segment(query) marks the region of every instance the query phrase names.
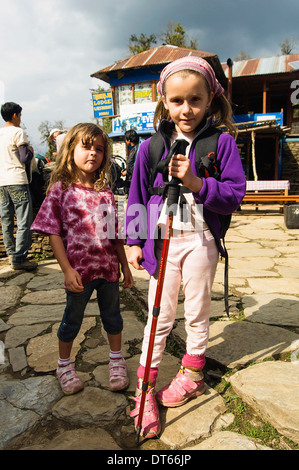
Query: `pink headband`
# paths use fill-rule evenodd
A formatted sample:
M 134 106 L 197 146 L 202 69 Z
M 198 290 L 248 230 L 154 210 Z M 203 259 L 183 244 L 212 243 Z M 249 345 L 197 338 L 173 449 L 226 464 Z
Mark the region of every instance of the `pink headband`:
M 224 93 L 224 89 L 216 78 L 215 73 L 213 69 L 207 61 L 199 57 L 191 56 L 187 56 L 174 61 L 165 66 L 161 73 L 160 78 L 157 87 L 158 91 L 161 96 L 163 95 L 163 86 L 168 77 L 173 74 L 179 71 L 184 70 L 192 70 L 200 73 L 204 76 L 208 83 L 211 91 L 215 93 L 215 97 L 220 97 Z

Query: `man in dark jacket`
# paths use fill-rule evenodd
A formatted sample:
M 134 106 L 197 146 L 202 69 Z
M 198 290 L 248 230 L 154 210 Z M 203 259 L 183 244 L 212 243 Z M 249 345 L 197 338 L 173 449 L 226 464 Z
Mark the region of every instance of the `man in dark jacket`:
M 122 176 L 126 175 L 125 186 L 125 190 L 127 194 L 129 191 L 133 173 L 135 161 L 138 149 L 139 138 L 138 135 L 135 130 L 131 129 L 131 130 L 125 132 L 125 139 L 129 152 L 129 156 L 127 161 L 126 170 L 122 170 Z

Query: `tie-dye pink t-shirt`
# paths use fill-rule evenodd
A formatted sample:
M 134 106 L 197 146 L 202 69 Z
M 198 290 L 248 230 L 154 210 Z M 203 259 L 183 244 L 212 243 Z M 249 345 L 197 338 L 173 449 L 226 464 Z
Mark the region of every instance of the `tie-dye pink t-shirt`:
M 115 239 L 124 242 L 119 234 L 119 225 L 114 196 L 109 188 L 98 192 L 94 190 L 74 184 L 63 190 L 60 182 L 52 186 L 44 201 L 32 225 L 31 230 L 50 235 L 57 235 L 62 238 L 70 264 L 80 274 L 83 285 L 97 278 L 104 278 L 109 282 L 113 282 L 119 279 L 119 260 L 115 248 Z

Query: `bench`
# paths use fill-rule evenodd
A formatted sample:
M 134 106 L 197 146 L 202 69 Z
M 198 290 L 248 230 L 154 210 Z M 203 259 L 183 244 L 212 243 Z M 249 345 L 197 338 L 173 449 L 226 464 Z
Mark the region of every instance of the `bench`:
M 256 210 L 258 210 L 258 203 L 262 203 L 266 202 L 271 203 L 280 203 L 280 210 L 282 213 L 283 205 L 288 202 L 299 202 L 299 195 L 289 195 L 290 183 L 288 180 L 280 180 L 266 181 L 260 180 L 262 181 L 246 181 L 246 193 L 243 199 L 243 202 L 256 204 Z

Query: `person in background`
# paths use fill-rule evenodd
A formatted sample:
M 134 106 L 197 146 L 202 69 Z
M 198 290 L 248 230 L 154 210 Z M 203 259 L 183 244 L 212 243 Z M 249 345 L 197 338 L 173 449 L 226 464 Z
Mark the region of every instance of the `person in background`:
M 32 164 L 36 162 L 33 156 L 34 152 L 23 129 L 20 127 L 22 110 L 21 106 L 13 102 L 7 102 L 1 106 L 1 113 L 2 117 L 6 123 L 0 130 L 0 163 L 1 167 L 0 178 L 0 212 L 4 246 L 10 263 L 13 270 L 19 270 L 23 269 L 29 271 L 36 269 L 38 263 L 27 260 L 28 252 L 31 246 L 32 240 L 32 233 L 30 229 L 33 218 L 32 203 L 29 186 L 32 172 Z M 17 229 L 16 236 L 14 236 L 14 216 L 16 216 Z
M 122 170 L 121 175 L 126 176 L 125 185 L 126 193 L 127 191 L 128 194 L 131 183 L 134 167 L 137 153 L 138 149 L 139 138 L 138 135 L 135 130 L 131 129 L 131 130 L 125 132 L 125 141 L 129 152 L 129 156 L 127 161 L 126 170 Z
M 67 130 L 63 130 L 56 128 L 55 128 L 50 131 L 50 133 L 48 139 L 49 142 L 54 141 L 56 142 L 56 152 L 53 152 L 53 157 L 56 158 L 58 154 L 61 147 L 63 141 L 65 137 Z

